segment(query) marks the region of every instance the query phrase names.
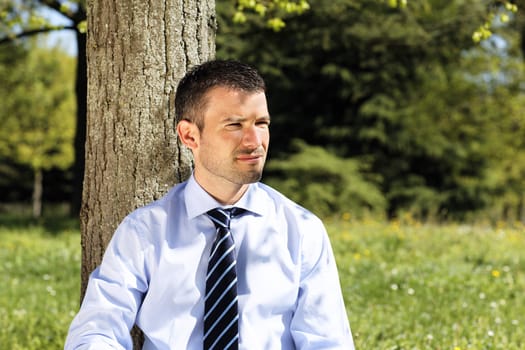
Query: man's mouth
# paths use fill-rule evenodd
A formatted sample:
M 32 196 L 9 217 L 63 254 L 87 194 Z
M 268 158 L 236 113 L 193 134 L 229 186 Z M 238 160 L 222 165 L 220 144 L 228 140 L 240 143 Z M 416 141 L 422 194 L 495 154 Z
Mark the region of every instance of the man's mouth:
M 256 151 L 258 152 L 242 153 L 238 154 L 236 158 L 237 158 L 237 160 L 244 162 L 257 162 L 265 157 L 263 152 Z

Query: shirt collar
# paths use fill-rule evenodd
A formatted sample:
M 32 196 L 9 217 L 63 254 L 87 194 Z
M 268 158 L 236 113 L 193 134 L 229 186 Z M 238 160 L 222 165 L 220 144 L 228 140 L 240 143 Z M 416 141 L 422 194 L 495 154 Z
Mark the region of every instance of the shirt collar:
M 267 212 L 267 201 L 270 199 L 264 195 L 264 191 L 259 187 L 259 183 L 250 184 L 247 190 L 239 200 L 238 202 L 231 206 L 226 206 L 222 205 L 206 192 L 197 182 L 193 174 L 192 174 L 188 180 L 184 192 L 184 196 L 189 220 L 203 214 L 212 209 L 219 207 L 227 208 L 233 206 L 241 208 L 253 213 L 258 216 L 264 216 Z

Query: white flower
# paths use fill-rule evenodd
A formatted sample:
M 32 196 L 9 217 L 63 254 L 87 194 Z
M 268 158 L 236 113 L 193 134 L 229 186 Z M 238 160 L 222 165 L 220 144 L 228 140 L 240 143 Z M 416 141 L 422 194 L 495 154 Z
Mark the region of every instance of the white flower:
M 14 310 L 13 311 L 13 315 L 16 317 L 20 317 L 18 318 L 24 317 L 27 313 L 28 312 L 24 309 L 16 309 Z
M 56 295 L 56 291 L 54 290 L 52 286 L 47 286 L 46 289 L 48 293 L 52 296 L 55 296 Z

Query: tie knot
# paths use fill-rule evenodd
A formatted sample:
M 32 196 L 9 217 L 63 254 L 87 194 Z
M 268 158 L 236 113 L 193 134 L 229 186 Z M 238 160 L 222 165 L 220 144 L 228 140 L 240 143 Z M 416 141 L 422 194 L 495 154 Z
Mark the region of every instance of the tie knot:
M 212 220 L 217 228 L 221 227 L 229 229 L 230 225 L 230 219 L 241 214 L 246 210 L 236 207 L 226 209 L 222 208 L 216 208 L 211 210 L 206 213 Z

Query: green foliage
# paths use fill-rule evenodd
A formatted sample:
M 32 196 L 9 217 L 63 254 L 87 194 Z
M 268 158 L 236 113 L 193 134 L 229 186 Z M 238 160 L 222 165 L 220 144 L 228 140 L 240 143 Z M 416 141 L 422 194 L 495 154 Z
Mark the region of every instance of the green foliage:
M 71 165 L 73 158 L 73 141 L 75 126 L 74 73 L 74 59 L 69 57 L 57 50 L 51 50 L 35 47 L 26 53 L 25 59 L 20 59 L 14 62 L 9 58 L 0 62 L 0 73 L 3 83 L 0 89 L 0 94 L 3 98 L 3 107 L 0 113 L 0 121 L 2 125 L 0 132 L 0 154 L 20 164 L 28 165 L 35 170 L 46 170 L 55 167 L 64 169 Z M 5 58 L 9 55 L 4 51 Z M 5 50 L 11 47 L 1 47 Z
M 262 18 L 266 18 L 266 26 L 276 31 L 282 30 L 286 25 L 284 18 L 289 16 L 300 15 L 311 8 L 308 0 L 240 0 L 236 2 L 236 9 L 234 13 L 231 17 L 234 23 L 246 23 L 249 16 L 253 20 L 251 14 L 255 14 Z M 494 0 L 486 2 L 487 8 L 484 21 L 472 34 L 472 40 L 477 43 L 489 39 L 492 35 L 492 28 L 495 22 L 505 23 L 509 22 L 511 17 L 517 13 L 518 9 L 518 5 L 511 1 L 505 0 Z M 392 8 L 405 9 L 408 5 L 408 0 L 375 0 L 380 3 L 384 3 Z M 417 6 L 422 6 L 429 10 L 432 6 L 430 1 L 411 2 Z
M 486 20 L 472 33 L 472 40 L 477 43 L 489 39 L 493 35 L 492 30 L 494 23 L 508 23 L 511 17 L 517 13 L 519 6 L 512 1 L 504 0 L 494 0 L 487 2 Z M 406 8 L 409 0 L 382 0 L 383 2 L 387 2 L 390 7 L 395 8 Z
M 393 8 L 394 8 L 398 7 L 403 8 L 407 6 L 407 0 L 386 0 L 387 1 L 389 6 Z
M 310 9 L 310 6 L 308 0 L 240 0 L 236 2 L 236 7 L 232 19 L 234 23 L 246 23 L 250 14 L 255 14 L 261 19 L 266 19 L 266 26 L 277 32 L 284 28 L 285 26 L 284 18 L 295 15 L 299 15 Z
M 362 215 L 366 213 L 383 213 L 385 208 L 385 200 L 378 188 L 377 184 L 366 178 L 366 174 L 361 174 L 365 170 L 362 162 L 351 159 L 342 159 L 320 147 L 310 146 L 300 141 L 296 141 L 294 145 L 298 151 L 284 160 L 269 160 L 266 170 L 265 182 L 279 190 L 290 198 L 320 215 L 326 216 L 334 213 L 351 212 L 355 215 Z
M 81 31 L 85 24 L 85 0 L 74 0 L 56 1 L 52 2 L 48 1 L 42 1 L 26 0 L 12 1 L 0 0 L 0 42 L 3 39 L 13 39 L 30 33 L 35 34 L 67 28 Z M 44 15 L 45 11 L 50 9 L 54 10 L 72 21 L 75 24 L 71 26 L 57 25 L 49 21 L 49 18 Z
M 494 24 L 498 22 L 504 24 L 509 22 L 511 16 L 515 15 L 518 10 L 518 6 L 514 3 L 510 1 L 504 0 L 496 0 L 491 3 L 490 6 L 491 7 L 487 14 L 485 22 L 473 33 L 472 38 L 474 42 L 478 42 L 489 39 L 492 35 L 492 28 Z
M 471 35 L 487 17 L 487 8 L 499 8 L 500 1 L 408 1 L 405 7 L 400 1 L 392 7 L 384 1 L 335 0 L 328 2 L 319 2 L 303 15 L 288 19 L 286 28 L 277 34 L 256 22 L 244 27 L 230 27 L 224 20 L 228 12 L 219 6 L 220 23 L 217 41 L 217 56 L 222 58 L 233 57 L 250 62 L 260 68 L 268 83 L 269 104 L 272 111 L 272 148 L 279 158 L 292 152 L 291 139 L 301 139 L 309 144 L 337 150 L 338 155 L 348 158 L 367 159 L 368 171 L 381 179 L 380 188 L 387 201 L 387 215 L 394 216 L 409 211 L 421 217 L 465 218 L 469 213 L 481 212 L 501 201 L 512 204 L 516 213 L 523 204 L 524 182 L 518 179 L 525 168 L 525 163 L 516 161 L 524 151 L 521 105 L 524 93 L 517 82 L 524 80 L 519 41 L 521 30 L 504 23 L 498 23 L 498 35 L 505 40 L 505 46 L 500 48 L 496 38 L 475 45 Z
M 383 173 L 388 173 L 389 182 L 387 191 L 390 201 L 395 207 L 410 211 L 421 216 L 436 216 L 459 215 L 462 211 L 475 210 L 488 204 L 490 191 L 485 179 L 488 165 L 488 150 L 485 146 L 491 141 L 490 132 L 495 117 L 484 112 L 485 100 L 481 90 L 475 84 L 465 81 L 463 72 L 435 67 L 425 70 L 425 78 L 418 89 L 411 90 L 407 95 L 407 103 L 398 104 L 391 110 L 394 115 L 390 124 L 399 131 L 388 138 L 388 153 L 381 156 L 387 167 L 382 167 L 378 162 L 378 168 Z

